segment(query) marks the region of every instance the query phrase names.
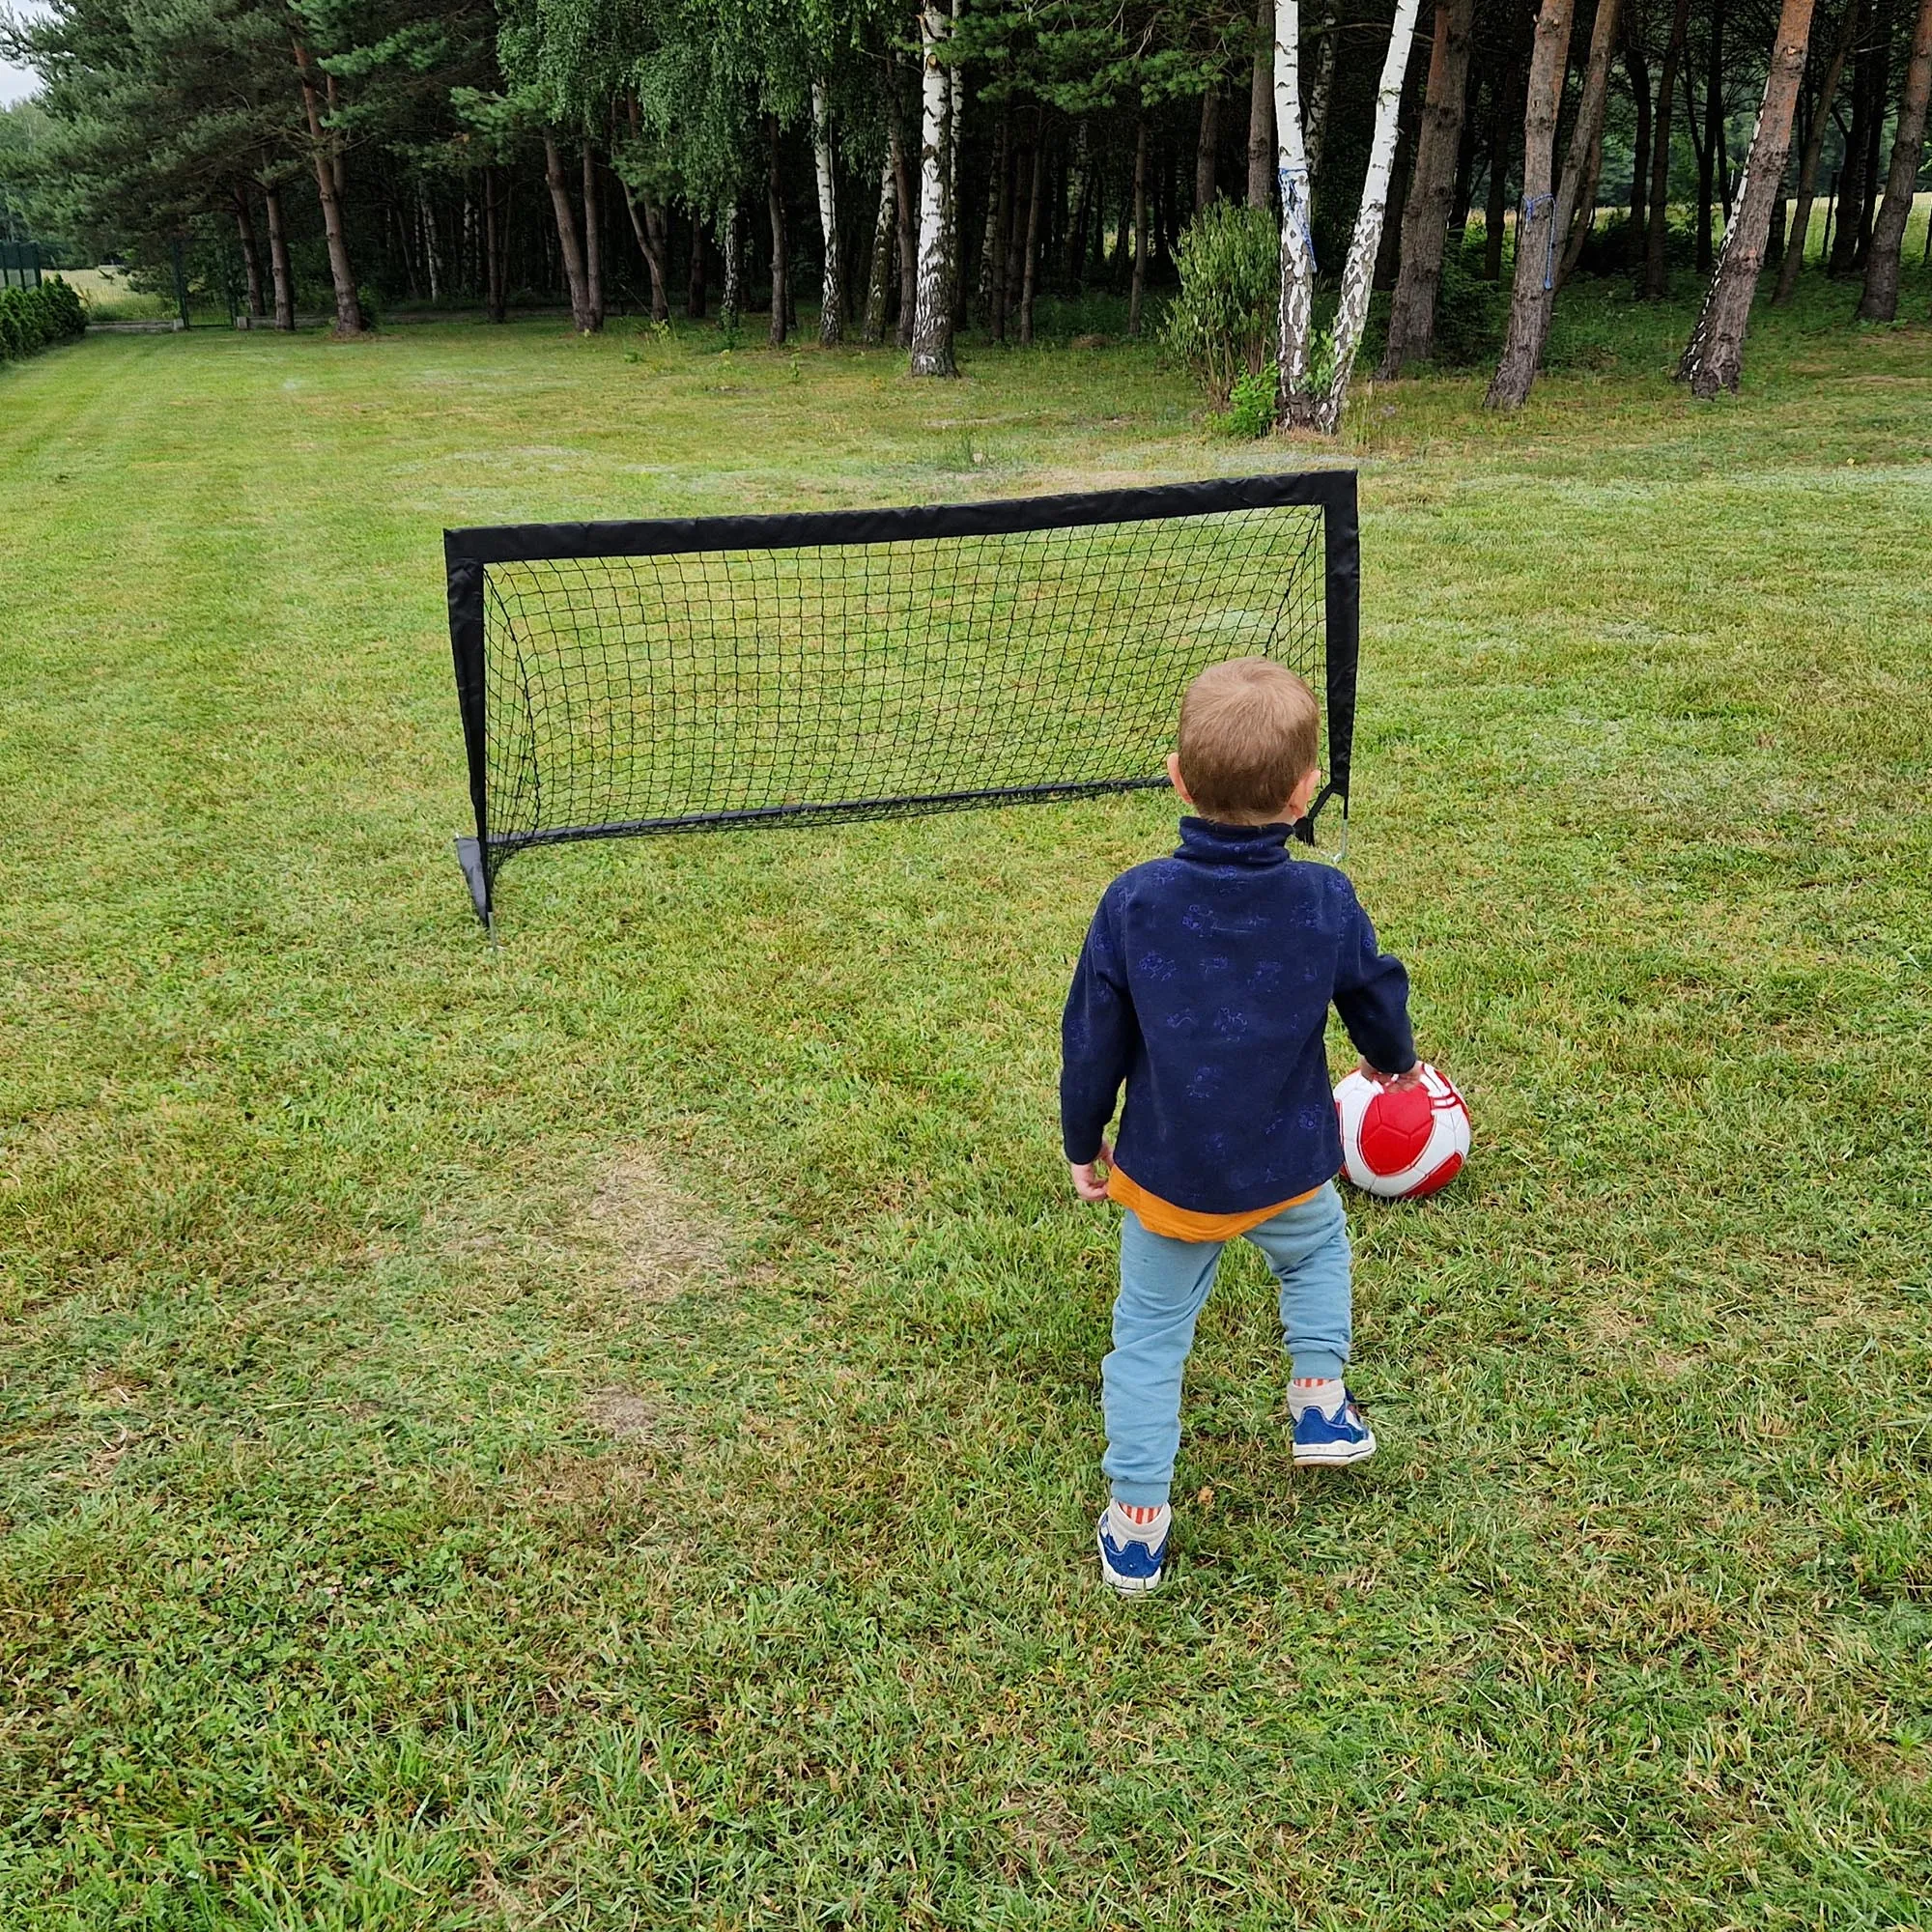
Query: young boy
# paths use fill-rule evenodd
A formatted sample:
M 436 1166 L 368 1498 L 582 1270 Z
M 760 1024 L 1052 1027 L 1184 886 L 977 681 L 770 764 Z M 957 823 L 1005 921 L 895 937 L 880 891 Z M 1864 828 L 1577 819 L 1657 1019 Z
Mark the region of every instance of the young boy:
M 1318 706 L 1309 686 L 1278 663 L 1251 657 L 1208 668 L 1186 690 L 1169 777 L 1186 806 L 1179 852 L 1127 870 L 1105 893 L 1086 939 L 1064 1013 L 1062 1104 L 1065 1151 L 1079 1198 L 1122 1206 L 1120 1292 L 1102 1378 L 1111 1501 L 1096 1526 L 1103 1577 L 1124 1595 L 1155 1589 L 1167 1551 L 1183 1367 L 1226 1241 L 1243 1235 L 1261 1249 L 1280 1282 L 1280 1316 L 1292 1365 L 1289 1404 L 1295 1466 L 1348 1465 L 1373 1455 L 1376 1439 L 1343 1381 L 1350 1345 L 1350 1256 L 1343 1208 L 1333 1182 L 1342 1156 L 1324 1048 L 1326 1008 L 1335 1005 L 1372 1080 L 1406 1087 L 1420 1077 L 1406 1012 L 1407 980 L 1401 962 L 1383 952 L 1346 875 L 1329 866 L 1293 861 L 1285 841 L 1317 791 Z M 1102 1139 L 1124 1083 L 1118 1151 Z

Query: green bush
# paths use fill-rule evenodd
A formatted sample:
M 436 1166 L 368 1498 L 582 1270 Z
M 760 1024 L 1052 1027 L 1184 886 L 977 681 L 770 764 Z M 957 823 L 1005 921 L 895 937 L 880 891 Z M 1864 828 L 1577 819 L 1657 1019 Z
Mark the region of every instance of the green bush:
M 36 288 L 0 291 L 0 361 L 23 358 L 52 344 L 80 335 L 86 327 L 85 311 L 77 292 L 59 277 L 48 278 Z
M 1279 237 L 1270 213 L 1221 201 L 1194 220 L 1181 235 L 1176 253 L 1181 287 L 1168 308 L 1161 335 L 1167 352 L 1206 385 L 1216 406 L 1227 403 L 1239 377 L 1264 369 L 1273 345 L 1279 292 Z
M 1277 364 L 1270 360 L 1260 369 L 1243 371 L 1232 384 L 1227 412 L 1211 418 L 1213 427 L 1231 436 L 1249 440 L 1260 439 L 1273 428 L 1278 381 Z

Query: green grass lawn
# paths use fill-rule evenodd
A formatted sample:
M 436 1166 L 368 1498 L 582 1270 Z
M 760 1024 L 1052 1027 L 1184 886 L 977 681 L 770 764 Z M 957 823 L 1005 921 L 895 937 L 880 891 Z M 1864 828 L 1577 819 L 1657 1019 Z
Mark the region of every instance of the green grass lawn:
M 1553 375 L 1516 421 L 1485 417 L 1477 373 L 1362 391 L 1341 452 L 1213 440 L 1186 385 L 1133 348 L 968 354 L 961 383 L 913 385 L 889 353 L 711 354 L 716 338 L 426 325 L 355 346 L 218 332 L 91 340 L 0 373 L 0 1923 L 9 1928 L 893 1927 L 1919 1927 L 1932 1892 L 1932 1276 L 1925 1094 L 1932 1084 L 1932 338 L 1922 276 L 1896 329 L 1852 331 L 1842 288 L 1760 324 L 1742 399 L 1696 407 L 1666 380 L 1687 314 L 1566 302 Z M 447 845 L 467 808 L 442 609 L 443 525 L 899 501 L 1186 477 L 1353 455 L 1364 467 L 1364 686 L 1351 871 L 1416 984 L 1419 1037 L 1471 1097 L 1478 1151 L 1452 1191 L 1421 1208 L 1357 1207 L 1358 1376 L 1383 1452 L 1339 1479 L 1290 1473 L 1270 1291 L 1251 1254 L 1228 1264 L 1190 1373 L 1175 1577 L 1145 1605 L 1106 1597 L 1092 1564 L 1112 1229 L 1066 1192 L 1054 1107 L 1059 999 L 1104 881 L 1172 838 L 1161 799 L 526 855 L 502 875 L 502 946 L 482 941 Z

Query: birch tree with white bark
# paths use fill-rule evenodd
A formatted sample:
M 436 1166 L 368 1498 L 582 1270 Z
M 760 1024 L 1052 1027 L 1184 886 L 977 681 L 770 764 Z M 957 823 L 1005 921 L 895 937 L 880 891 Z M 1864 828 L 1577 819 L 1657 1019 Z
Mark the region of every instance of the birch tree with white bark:
M 820 318 L 820 341 L 828 347 L 841 342 L 843 330 L 841 264 L 831 109 L 828 92 L 823 81 L 815 78 L 811 84 L 812 141 L 823 254 Z
M 1299 61 L 1300 19 L 1297 0 L 1275 0 L 1273 75 L 1276 161 L 1280 221 L 1280 283 L 1277 357 L 1277 420 L 1281 427 L 1310 427 L 1315 423 L 1315 399 L 1310 385 L 1315 268 L 1311 222 L 1310 180 L 1303 140 Z
M 1310 170 L 1304 139 L 1299 82 L 1299 11 L 1297 0 L 1277 0 L 1275 14 L 1275 111 L 1282 224 L 1278 362 L 1278 421 L 1284 428 L 1313 428 L 1331 436 L 1338 430 L 1369 304 L 1393 170 L 1404 82 L 1412 51 L 1419 0 L 1399 0 L 1378 88 L 1375 124 L 1360 204 L 1344 270 L 1333 329 L 1318 355 L 1313 327 L 1314 258 L 1311 225 Z
M 952 127 L 953 99 L 952 78 L 945 55 L 952 29 L 952 17 L 940 0 L 928 0 L 920 9 L 923 64 L 920 165 L 920 214 L 915 322 L 909 372 L 916 376 L 954 376 L 957 372 L 953 352 L 952 300 Z

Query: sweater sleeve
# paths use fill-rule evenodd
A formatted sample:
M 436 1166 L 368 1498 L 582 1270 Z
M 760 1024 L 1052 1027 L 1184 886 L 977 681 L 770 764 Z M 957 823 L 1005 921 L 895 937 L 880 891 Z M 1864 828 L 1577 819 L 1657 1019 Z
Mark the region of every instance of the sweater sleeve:
M 1103 898 L 1091 925 L 1077 964 L 1064 1012 L 1061 1102 L 1064 1147 L 1068 1161 L 1083 1164 L 1094 1160 L 1129 1067 L 1136 1022 L 1113 922 L 1111 898 Z
M 1344 914 L 1333 1002 L 1357 1051 L 1378 1070 L 1391 1074 L 1406 1073 L 1417 1061 L 1407 1010 L 1408 980 L 1406 970 L 1398 958 L 1379 951 L 1377 936 L 1348 879 L 1337 873 Z

